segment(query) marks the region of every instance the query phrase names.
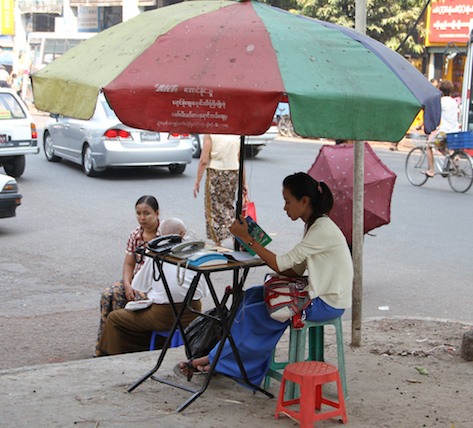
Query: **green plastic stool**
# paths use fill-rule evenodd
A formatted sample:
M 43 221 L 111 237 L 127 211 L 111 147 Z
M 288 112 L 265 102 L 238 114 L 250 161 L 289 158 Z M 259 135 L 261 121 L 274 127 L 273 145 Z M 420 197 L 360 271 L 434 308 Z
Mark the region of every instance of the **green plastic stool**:
M 332 324 L 335 328 L 337 344 L 338 364 L 338 368 L 341 380 L 344 398 L 348 400 L 346 377 L 343 336 L 341 317 L 321 322 L 305 321 L 305 326 L 301 329 L 294 329 L 291 323 L 290 328 L 289 353 L 287 362 L 275 362 L 275 349 L 273 352 L 271 363 L 266 375 L 264 385 L 265 389 L 269 387 L 271 377 L 281 382 L 283 373 L 281 370 L 291 363 L 305 361 L 306 337 L 308 331 L 309 335 L 309 349 L 307 361 L 324 361 L 324 325 Z M 290 399 L 295 397 L 295 392 L 292 383 L 292 388 L 286 388 Z

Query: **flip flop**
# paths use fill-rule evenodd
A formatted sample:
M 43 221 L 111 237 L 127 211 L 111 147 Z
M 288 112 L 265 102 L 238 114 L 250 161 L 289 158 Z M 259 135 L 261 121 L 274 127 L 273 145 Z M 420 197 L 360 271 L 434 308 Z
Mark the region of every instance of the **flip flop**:
M 189 381 L 191 380 L 194 373 L 197 369 L 193 364 L 195 357 L 192 358 L 186 362 L 182 362 L 178 363 L 178 366 L 180 373 L 187 377 L 188 382 Z M 182 371 L 187 368 L 187 375 Z M 182 367 L 182 364 L 184 364 L 184 367 Z
M 210 364 L 205 364 L 207 365 L 203 366 L 203 370 L 200 370 L 192 364 L 195 358 L 196 357 L 192 357 L 189 361 L 185 362 L 184 361 L 177 364 L 174 368 L 174 372 L 178 375 L 183 376 L 187 376 L 187 380 L 189 381 L 191 380 L 194 373 L 204 375 L 208 373 L 208 370 L 205 370 L 206 367 L 210 367 Z M 183 373 L 182 369 L 187 369 L 187 374 Z M 181 364 L 184 364 L 184 367 L 181 367 Z
M 434 178 L 434 174 L 432 174 L 427 171 L 421 171 L 421 174 L 423 174 L 430 178 Z

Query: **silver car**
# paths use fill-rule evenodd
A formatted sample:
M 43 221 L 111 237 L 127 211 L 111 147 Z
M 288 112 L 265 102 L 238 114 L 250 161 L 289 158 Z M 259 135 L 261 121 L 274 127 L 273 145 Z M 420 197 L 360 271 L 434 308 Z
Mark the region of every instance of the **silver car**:
M 83 166 L 84 172 L 89 176 L 97 176 L 107 168 L 137 166 L 167 166 L 172 174 L 181 174 L 185 171 L 186 165 L 192 161 L 192 139 L 190 135 L 172 134 L 165 132 L 152 132 L 129 127 L 120 122 L 102 94 L 100 94 L 94 115 L 88 120 L 80 120 L 53 114 L 55 121 L 49 123 L 45 126 L 43 143 L 45 155 L 49 162 L 58 162 L 63 158 Z

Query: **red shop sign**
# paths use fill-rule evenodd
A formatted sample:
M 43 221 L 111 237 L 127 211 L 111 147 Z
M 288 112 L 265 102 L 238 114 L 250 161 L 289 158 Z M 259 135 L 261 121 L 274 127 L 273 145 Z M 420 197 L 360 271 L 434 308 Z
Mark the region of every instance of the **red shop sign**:
M 470 25 L 473 25 L 473 12 L 473 0 L 433 0 L 430 7 L 428 35 L 427 37 L 428 43 L 443 43 L 454 42 L 467 43 L 470 29 Z

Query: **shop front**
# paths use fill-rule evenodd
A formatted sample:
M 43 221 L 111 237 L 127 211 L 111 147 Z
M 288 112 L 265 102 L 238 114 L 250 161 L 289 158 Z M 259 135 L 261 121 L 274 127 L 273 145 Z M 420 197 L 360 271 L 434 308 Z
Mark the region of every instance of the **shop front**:
M 463 78 L 467 46 L 471 26 L 473 25 L 473 0 L 433 0 L 427 12 L 427 17 L 426 21 L 427 33 L 425 43 L 428 61 L 426 76 L 430 79 L 444 79 L 451 80 L 454 85 L 454 91 L 452 95 L 460 101 L 463 84 Z

